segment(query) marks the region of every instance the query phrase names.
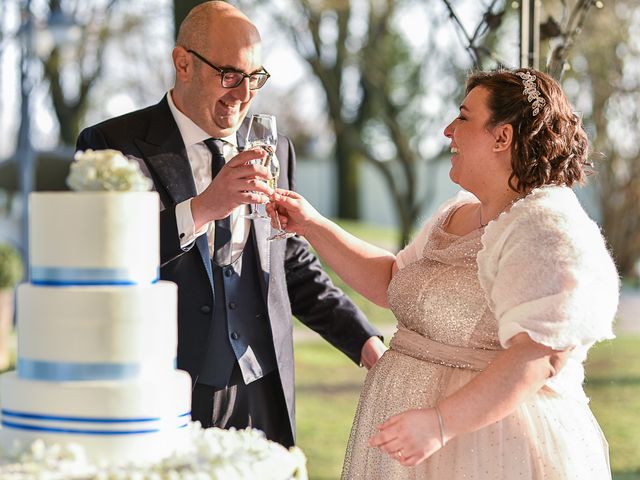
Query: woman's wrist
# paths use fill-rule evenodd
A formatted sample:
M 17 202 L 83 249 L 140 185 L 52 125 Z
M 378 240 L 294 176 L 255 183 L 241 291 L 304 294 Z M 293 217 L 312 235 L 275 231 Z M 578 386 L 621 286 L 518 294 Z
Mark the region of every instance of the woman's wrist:
M 309 218 L 304 226 L 304 230 L 301 234 L 312 244 L 322 239 L 326 239 L 327 235 L 333 224 L 330 220 L 319 214 L 318 216 Z
M 445 433 L 445 424 L 440 409 L 438 405 L 435 405 L 434 409 L 437 418 L 440 438 L 441 447 L 445 446 L 448 440 Z

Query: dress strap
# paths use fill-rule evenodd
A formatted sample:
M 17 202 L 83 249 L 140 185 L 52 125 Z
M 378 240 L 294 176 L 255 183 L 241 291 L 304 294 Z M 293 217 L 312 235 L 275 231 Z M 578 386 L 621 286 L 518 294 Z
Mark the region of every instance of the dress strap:
M 448 345 L 434 341 L 414 331 L 399 326 L 398 330 L 390 341 L 390 348 L 395 351 L 412 357 L 418 359 L 451 367 L 480 371 L 484 370 L 500 350 L 490 350 Z

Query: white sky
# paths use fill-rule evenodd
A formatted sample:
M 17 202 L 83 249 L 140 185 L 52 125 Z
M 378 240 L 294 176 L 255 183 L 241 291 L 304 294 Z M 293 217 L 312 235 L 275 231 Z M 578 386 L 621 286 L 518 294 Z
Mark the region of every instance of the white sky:
M 90 124 L 156 102 L 172 84 L 173 76 L 170 55 L 173 39 L 171 9 L 171 0 L 139 0 L 135 2 L 120 2 L 120 7 L 110 12 L 110 21 L 118 23 L 123 16 L 123 10 L 147 12 L 144 24 L 138 34 L 112 43 L 108 52 L 105 73 L 92 92 L 92 102 L 85 123 Z M 322 93 L 308 71 L 308 67 L 298 57 L 285 34 L 269 23 L 267 15 L 261 15 L 257 8 L 251 15 L 262 33 L 264 44 L 264 64 L 273 76 L 256 100 L 255 108 L 268 108 L 268 98 L 273 94 L 282 96 L 292 89 L 296 89 L 296 107 L 303 118 L 315 118 L 323 115 L 323 104 L 317 99 Z M 19 119 L 20 105 L 18 51 L 19 45 L 15 37 L 3 43 L 0 72 L 0 161 L 14 152 Z M 57 124 L 47 103 L 47 93 L 41 85 L 35 85 L 32 98 L 33 144 L 37 149 L 53 148 L 57 139 Z M 398 21 L 418 53 L 425 48 L 427 15 L 445 14 L 441 2 L 431 2 L 435 8 L 427 8 L 422 4 L 408 8 Z M 0 22 L 4 31 L 16 33 L 19 26 L 19 0 L 3 0 L 0 5 Z M 482 5 L 478 1 L 463 0 L 457 4 L 463 21 L 470 30 Z M 439 39 L 439 47 L 455 51 L 464 57 L 464 52 L 450 24 Z M 424 108 L 432 108 L 441 100 L 442 94 L 437 85 L 433 85 L 433 98 Z M 43 11 L 43 0 L 32 0 L 36 13 Z M 368 1 L 360 0 L 360 8 L 365 15 Z M 146 78 L 142 85 L 132 83 L 131 78 Z M 466 8 L 459 7 L 462 2 Z

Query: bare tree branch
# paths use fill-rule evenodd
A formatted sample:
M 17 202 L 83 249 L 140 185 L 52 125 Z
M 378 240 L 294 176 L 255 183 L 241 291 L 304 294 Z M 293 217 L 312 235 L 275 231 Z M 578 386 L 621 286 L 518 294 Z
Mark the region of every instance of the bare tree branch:
M 457 31 L 463 35 L 465 41 L 463 44 L 469 55 L 471 59 L 474 68 L 479 68 L 479 59 L 476 54 L 476 53 L 472 47 L 473 45 L 473 40 L 466 30 L 464 26 L 455 12 L 449 0 L 442 0 L 449 12 L 449 15 L 452 20 L 458 27 Z
M 494 9 L 498 3 L 498 0 L 492 0 L 486 7 L 472 34 L 467 31 L 455 11 L 452 4 L 449 0 L 442 0 L 456 29 L 457 32 L 463 36 L 462 43 L 472 62 L 472 68 L 477 69 L 482 69 L 483 65 L 483 58 L 488 58 L 494 61 L 499 65 L 504 64 L 491 49 L 479 42 L 489 34 L 497 30 L 501 23 L 502 18 L 504 14 L 504 8 L 494 13 Z
M 578 0 L 570 12 L 567 18 L 567 5 L 565 0 L 563 0 L 563 10 L 560 41 L 552 50 L 550 54 L 547 66 L 547 73 L 557 80 L 561 79 L 571 50 L 575 43 L 576 38 L 582 30 L 585 20 L 590 9 L 596 5 L 596 0 Z

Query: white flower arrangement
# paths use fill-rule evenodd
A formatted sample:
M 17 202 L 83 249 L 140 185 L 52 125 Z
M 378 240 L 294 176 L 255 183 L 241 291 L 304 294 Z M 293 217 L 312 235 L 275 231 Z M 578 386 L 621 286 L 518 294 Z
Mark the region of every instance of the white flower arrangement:
M 189 443 L 183 450 L 156 464 L 94 465 L 87 457 L 82 447 L 76 444 L 60 445 L 47 445 L 41 440 L 36 441 L 26 450 L 18 448 L 8 456 L 0 457 L 0 477 L 4 480 L 30 480 L 35 479 L 58 480 L 252 480 L 307 480 L 306 458 L 298 447 L 288 449 L 277 443 L 267 440 L 262 432 L 254 429 L 236 430 L 224 430 L 216 428 L 203 429 L 197 421 L 189 424 Z
M 153 182 L 143 174 L 138 163 L 125 157 L 121 152 L 114 150 L 89 150 L 76 152 L 70 168 L 70 172 L 66 180 L 68 186 L 74 191 L 150 191 Z

